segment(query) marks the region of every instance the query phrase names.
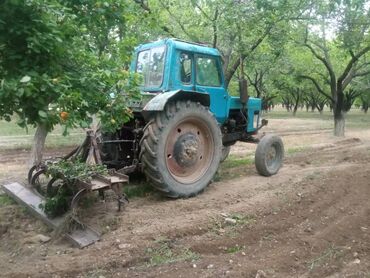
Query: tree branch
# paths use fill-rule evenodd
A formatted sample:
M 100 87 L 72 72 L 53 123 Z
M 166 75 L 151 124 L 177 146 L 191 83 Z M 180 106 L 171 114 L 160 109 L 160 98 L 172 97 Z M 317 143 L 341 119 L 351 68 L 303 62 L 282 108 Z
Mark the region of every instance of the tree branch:
M 312 82 L 320 94 L 321 94 L 334 103 L 334 99 L 331 96 L 324 92 L 324 90 L 323 90 L 315 79 L 309 76 L 303 75 L 298 76 L 301 78 L 303 78 L 309 80 Z
M 328 60 L 324 57 L 318 54 L 312 46 L 306 42 L 305 41 L 304 46 L 308 48 L 315 57 L 322 62 L 327 69 L 329 73 L 330 77 L 331 76 L 333 75 L 335 80 L 335 75 L 333 69 L 331 65 Z
M 207 19 L 210 21 L 212 21 L 212 20 L 209 16 L 202 8 L 197 2 L 198 1 L 192 1 L 193 5 L 198 9 L 199 9 L 199 10 L 205 17 Z
M 170 8 L 161 1 L 159 1 L 160 4 L 168 13 L 174 20 L 179 26 L 183 32 L 188 38 L 197 43 L 201 43 L 201 39 L 200 41 L 199 38 L 192 34 L 188 32 L 184 25 L 183 24 L 178 18 L 179 17 L 175 16 L 171 11 Z
M 144 2 L 144 0 L 132 0 L 136 3 L 144 10 L 148 12 L 148 13 L 152 15 L 153 14 L 151 9 L 150 8 L 147 3 Z M 170 30 L 167 26 L 164 26 L 163 25 L 159 26 L 161 29 L 172 37 L 176 37 L 176 35 L 172 32 Z
M 218 17 L 219 15 L 218 8 L 216 8 L 214 16 L 212 21 L 213 33 L 213 44 L 212 44 L 215 49 L 217 47 L 218 35 L 217 22 Z
M 354 74 L 353 77 L 353 78 L 358 77 L 365 76 L 370 74 L 370 70 L 366 71 L 360 72 Z
M 353 53 L 353 51 L 350 51 L 351 57 L 352 57 L 342 74 L 338 79 L 338 84 L 342 86 L 343 90 L 345 89 L 345 88 L 350 82 L 353 78 L 353 76 L 350 76 L 352 70 L 356 62 L 365 54 L 370 51 L 370 45 L 361 50 L 356 54 Z M 345 80 L 345 84 L 344 82 Z
M 255 42 L 249 49 L 248 53 L 243 53 L 241 56 L 241 60 L 240 58 L 236 60 L 229 70 L 226 72 L 225 77 L 226 86 L 228 86 L 229 83 L 235 72 L 239 66 L 242 59 L 244 62 L 244 59 L 258 47 L 269 34 L 271 31 L 273 27 L 272 23 L 271 25 L 268 26 L 265 31 Z

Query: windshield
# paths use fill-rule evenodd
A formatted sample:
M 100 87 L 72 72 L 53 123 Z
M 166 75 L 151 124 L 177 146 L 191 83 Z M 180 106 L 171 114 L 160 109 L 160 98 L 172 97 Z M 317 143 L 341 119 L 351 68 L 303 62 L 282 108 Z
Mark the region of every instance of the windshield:
M 154 48 L 142 51 L 138 53 L 138 58 L 136 68 L 136 72 L 142 74 L 143 78 L 142 86 L 147 88 L 154 87 L 160 87 L 162 84 L 164 68 L 165 46 L 160 46 Z

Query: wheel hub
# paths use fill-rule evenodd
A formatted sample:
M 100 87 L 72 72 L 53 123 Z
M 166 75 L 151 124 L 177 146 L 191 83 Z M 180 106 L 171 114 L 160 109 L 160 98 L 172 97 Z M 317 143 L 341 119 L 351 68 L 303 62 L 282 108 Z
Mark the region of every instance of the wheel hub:
M 167 168 L 174 179 L 184 184 L 191 184 L 203 177 L 204 173 L 206 172 L 212 161 L 214 152 L 214 141 L 209 127 L 200 119 L 189 117 L 180 122 L 172 129 L 167 138 L 165 147 L 166 163 Z
M 186 134 L 181 135 L 175 143 L 174 148 L 174 157 L 179 166 L 185 167 L 189 167 L 195 165 L 198 159 L 199 146 L 199 142 L 197 138 L 194 134 L 190 133 L 186 133 Z

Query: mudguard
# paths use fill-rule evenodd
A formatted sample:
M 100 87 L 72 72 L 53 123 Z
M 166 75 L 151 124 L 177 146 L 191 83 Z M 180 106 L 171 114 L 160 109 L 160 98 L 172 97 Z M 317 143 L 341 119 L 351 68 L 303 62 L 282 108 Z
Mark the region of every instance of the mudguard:
M 145 119 L 149 116 L 151 112 L 163 111 L 166 105 L 169 101 L 182 100 L 189 100 L 193 101 L 198 102 L 205 106 L 210 106 L 210 98 L 209 94 L 192 91 L 176 90 L 160 93 L 150 100 L 143 108 L 142 113 Z

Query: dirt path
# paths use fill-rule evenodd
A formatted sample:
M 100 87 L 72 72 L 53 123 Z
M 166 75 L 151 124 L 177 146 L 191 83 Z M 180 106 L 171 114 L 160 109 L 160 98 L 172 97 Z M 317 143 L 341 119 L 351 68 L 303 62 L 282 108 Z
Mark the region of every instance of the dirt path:
M 42 224 L 34 220 L 13 204 L 0 206 L 0 237 L 0 266 L 3 277 L 305 277 L 370 277 L 370 136 L 365 132 L 363 137 L 338 140 L 331 137 L 326 131 L 321 133 L 298 130 L 293 131 L 286 123 L 281 129 L 287 150 L 284 168 L 274 178 L 265 178 L 257 175 L 253 165 L 246 166 L 240 177 L 213 183 L 204 193 L 194 198 L 182 200 L 169 200 L 153 193 L 147 198 L 133 198 L 123 213 L 116 213 L 109 204 L 97 204 L 91 212 L 94 216 L 86 220 L 105 233 L 101 242 L 82 250 L 75 249 L 63 240 L 54 240 L 42 245 L 34 238 L 38 234 L 52 235 Z M 254 154 L 254 146 L 239 144 L 232 149 L 233 156 L 248 156 Z M 6 166 L 15 168 L 23 162 L 16 154 L 7 153 Z

